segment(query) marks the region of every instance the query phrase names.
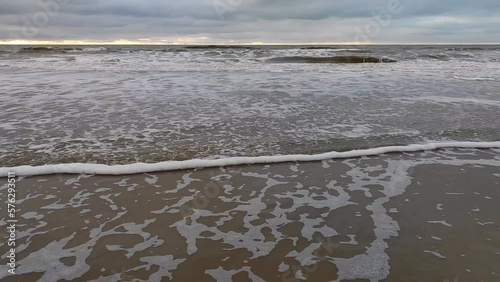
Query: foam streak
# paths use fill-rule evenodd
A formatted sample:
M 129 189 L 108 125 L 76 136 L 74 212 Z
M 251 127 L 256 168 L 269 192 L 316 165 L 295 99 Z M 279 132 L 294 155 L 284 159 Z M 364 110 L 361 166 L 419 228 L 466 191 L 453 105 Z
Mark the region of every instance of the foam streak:
M 236 157 L 216 159 L 197 159 L 182 161 L 168 161 L 156 163 L 138 163 L 122 165 L 87 164 L 77 163 L 35 166 L 26 165 L 15 167 L 4 167 L 0 168 L 0 177 L 6 177 L 9 172 L 13 172 L 19 176 L 26 176 L 56 174 L 86 174 L 109 175 L 121 175 L 163 171 L 229 166 L 251 164 L 262 164 L 292 162 L 301 162 L 318 161 L 332 159 L 342 159 L 378 155 L 387 153 L 410 152 L 424 151 L 449 148 L 475 148 L 479 149 L 496 148 L 500 148 L 500 141 L 493 142 L 450 142 L 418 144 L 403 146 L 391 146 L 343 152 L 330 152 L 312 155 L 283 155 L 269 156 L 247 157 Z

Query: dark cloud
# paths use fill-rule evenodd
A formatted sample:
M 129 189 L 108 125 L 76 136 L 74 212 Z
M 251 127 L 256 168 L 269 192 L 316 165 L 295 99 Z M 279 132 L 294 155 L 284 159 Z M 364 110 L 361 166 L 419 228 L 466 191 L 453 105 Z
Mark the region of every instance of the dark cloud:
M 385 20 L 391 4 L 402 7 L 397 12 L 390 14 L 390 21 L 385 22 L 378 32 L 369 37 L 372 42 L 439 42 L 443 40 L 450 42 L 500 42 L 500 0 L 444 0 L 439 2 L 432 0 L 371 0 L 188 0 L 180 1 L 162 0 L 0 0 L 0 40 L 26 39 L 31 40 L 73 40 L 77 39 L 92 40 L 136 40 L 149 38 L 154 41 L 173 42 L 177 40 L 191 40 L 195 43 L 210 42 L 352 42 L 360 31 L 364 32 L 372 28 L 377 15 L 384 14 L 381 18 Z M 26 33 L 29 28 L 37 32 Z

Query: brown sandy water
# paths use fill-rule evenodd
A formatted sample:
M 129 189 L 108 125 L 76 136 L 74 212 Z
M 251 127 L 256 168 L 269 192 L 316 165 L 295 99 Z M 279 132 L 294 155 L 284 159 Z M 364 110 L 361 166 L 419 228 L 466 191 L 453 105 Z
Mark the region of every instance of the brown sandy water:
M 17 186 L 17 275 L 7 277 L 6 240 L 0 242 L 1 263 L 0 278 L 4 281 L 349 281 L 500 281 L 500 149 L 486 150 L 444 150 L 318 162 L 244 166 L 121 176 L 57 175 L 18 178 Z M 2 237 L 7 238 L 6 204 L 1 204 L 0 211 Z M 0 179 L 0 195 L 6 200 L 6 179 Z

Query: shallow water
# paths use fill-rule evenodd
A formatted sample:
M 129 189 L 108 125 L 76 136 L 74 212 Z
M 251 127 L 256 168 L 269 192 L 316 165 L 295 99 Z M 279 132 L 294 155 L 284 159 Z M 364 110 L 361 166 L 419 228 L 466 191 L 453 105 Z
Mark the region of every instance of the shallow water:
M 497 60 L 500 46 L 345 46 L 319 47 L 289 46 L 284 47 L 250 46 L 245 48 L 204 46 L 200 47 L 166 46 L 118 46 L 44 47 L 2 46 L 0 77 L 0 166 L 16 166 L 26 164 L 89 162 L 93 163 L 118 164 L 232 156 L 255 156 L 285 154 L 306 154 L 438 141 L 500 141 L 500 65 Z M 397 61 L 392 63 L 345 63 L 347 58 L 386 58 Z M 288 63 L 271 63 L 270 59 L 298 57 L 306 61 Z

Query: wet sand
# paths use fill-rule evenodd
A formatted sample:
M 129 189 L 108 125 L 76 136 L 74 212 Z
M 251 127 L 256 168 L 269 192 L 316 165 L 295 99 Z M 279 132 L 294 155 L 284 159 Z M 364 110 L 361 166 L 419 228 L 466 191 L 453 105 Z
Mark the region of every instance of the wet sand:
M 318 162 L 244 166 L 119 176 L 57 175 L 19 178 L 17 184 L 17 263 L 16 276 L 7 276 L 6 257 L 2 256 L 0 270 L 1 281 L 336 281 L 500 281 L 500 149 L 478 150 L 466 149 L 400 154 Z M 5 204 L 0 206 L 1 230 L 3 239 L 7 236 L 6 208 Z M 6 179 L 0 179 L 0 195 L 6 200 Z M 7 245 L 0 241 L 0 253 L 7 254 Z

